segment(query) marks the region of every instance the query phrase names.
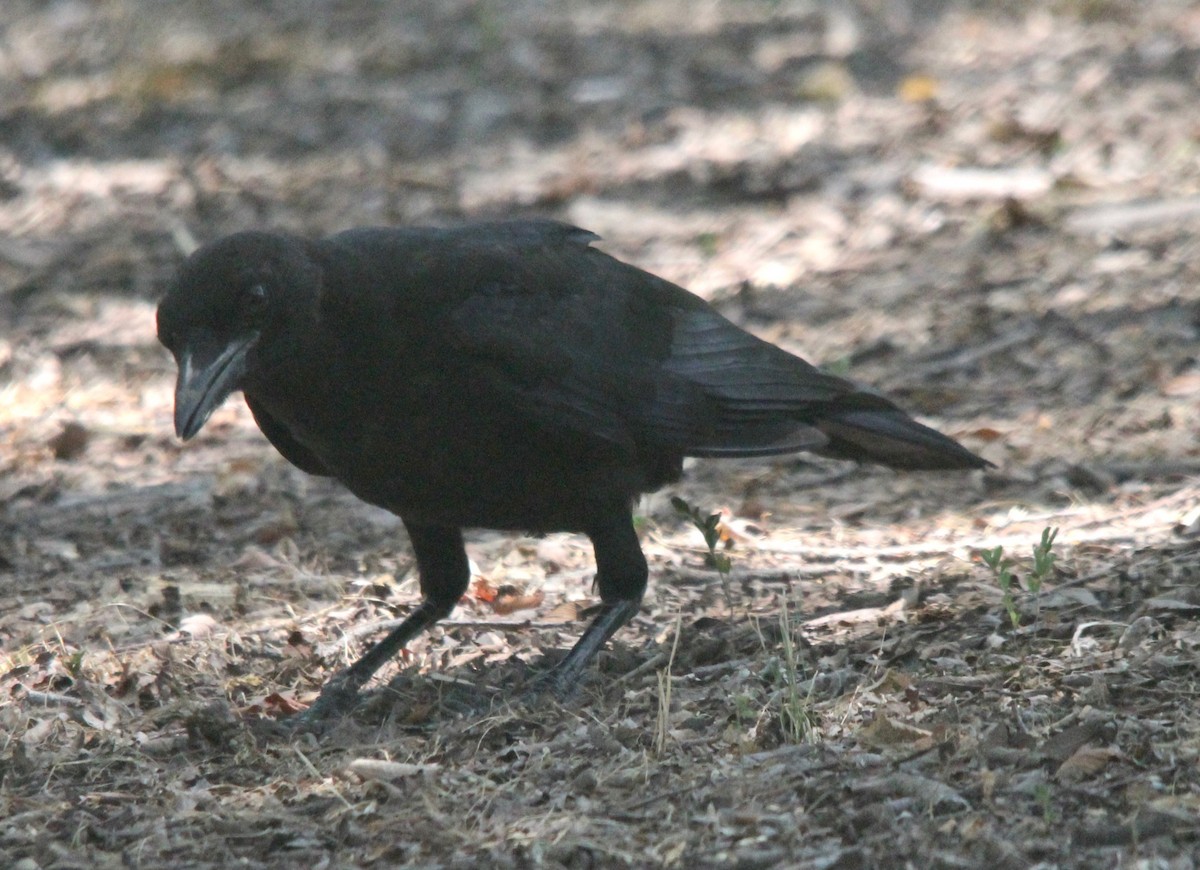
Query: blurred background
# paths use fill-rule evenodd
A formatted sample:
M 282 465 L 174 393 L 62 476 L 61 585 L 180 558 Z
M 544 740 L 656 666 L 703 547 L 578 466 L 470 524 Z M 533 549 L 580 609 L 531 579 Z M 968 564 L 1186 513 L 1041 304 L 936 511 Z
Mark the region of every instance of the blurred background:
M 221 700 L 261 711 L 270 691 L 311 691 L 346 651 L 305 647 L 405 610 L 417 593 L 399 522 L 290 467 L 267 446 L 240 401 L 231 401 L 186 449 L 171 434 L 172 361 L 154 338 L 154 305 L 194 246 L 249 227 L 322 235 L 348 228 L 544 215 L 598 232 L 605 250 L 700 293 L 738 324 L 814 362 L 872 385 L 998 464 L 989 474 L 903 476 L 800 458 L 696 465 L 677 492 L 704 510 L 725 507 L 741 533 L 732 552 L 751 606 L 776 615 L 791 583 L 803 579 L 804 637 L 837 646 L 843 673 L 872 684 L 885 644 L 879 632 L 840 636 L 829 615 L 896 602 L 896 583 L 958 589 L 924 630 L 879 629 L 906 650 L 886 662 L 970 661 L 1005 687 L 935 704 L 947 690 L 922 687 L 930 714 L 965 730 L 1021 707 L 1018 730 L 1074 717 L 1087 702 L 1123 723 L 1121 750 L 1161 776 L 1155 786 L 1127 765 L 1118 774 L 1146 791 L 1063 805 L 1110 831 L 1166 783 L 1183 796 L 1197 788 L 1134 748 L 1165 739 L 1147 721 L 1195 722 L 1182 687 L 1169 716 L 1007 675 L 1030 651 L 999 660 L 996 583 L 975 556 L 984 545 L 1027 553 L 1045 527 L 1060 526 L 1061 569 L 1079 589 L 1059 602 L 1061 645 L 1083 619 L 1126 624 L 1149 612 L 1182 659 L 1137 677 L 1156 684 L 1196 652 L 1194 585 L 1200 492 L 1200 8 L 1194 2 L 875 0 L 494 0 L 164 3 L 147 0 L 5 0 L 0 11 L 0 636 L 5 690 L 83 685 L 62 663 L 87 652 L 93 721 L 30 720 L 13 704 L 0 722 L 42 754 L 0 801 L 29 802 L 87 740 L 117 753 L 137 730 L 180 747 L 174 702 Z M 448 629 L 414 651 L 419 668 L 493 666 L 568 643 L 579 622 L 551 628 L 557 604 L 589 602 L 590 552 L 578 538 L 520 539 L 481 533 L 470 540 L 481 577 L 546 592 L 545 604 L 492 634 Z M 775 827 L 763 867 L 810 847 L 887 864 L 897 844 L 968 851 L 976 862 L 1074 860 L 1031 786 L 1005 793 L 1031 826 L 1018 836 L 960 844 L 930 816 L 902 831 L 823 817 Z M 661 498 L 642 505 L 655 588 L 627 643 L 661 643 L 676 614 L 730 619 L 697 539 Z M 519 793 L 510 804 L 553 828 L 535 833 L 599 855 L 655 830 L 635 821 L 617 837 Z M 725 819 L 730 829 L 683 826 L 709 853 L 659 832 L 628 863 L 739 853 L 733 844 L 759 823 Z M 45 794 L 36 826 L 83 831 L 112 856 L 143 834 L 100 834 L 104 824 L 78 821 Z M 840 708 L 820 737 L 828 748 L 846 740 L 878 710 Z M 204 821 L 182 813 L 168 824 L 198 837 L 191 860 L 223 862 Z M 482 828 L 467 853 L 495 858 L 517 841 Z M 697 814 L 728 799 L 679 773 Z M 740 753 L 778 748 L 778 728 L 733 741 Z M 292 852 L 330 862 L 333 828 Z M 1194 758 L 1196 730 L 1180 726 L 1172 758 Z M 601 707 L 642 727 L 655 709 Z M 807 789 L 768 776 L 749 790 L 768 802 L 770 788 Z M 757 693 L 741 684 L 722 687 L 705 705 Z M 979 769 L 956 781 L 979 810 Z M 590 731 L 560 757 L 608 744 Z M 495 613 L 465 602 L 462 620 L 495 621 Z M 409 833 L 417 841 L 441 825 L 434 811 Z M 444 782 L 445 813 L 457 813 L 463 794 Z M 193 643 L 164 660 L 158 641 Z M 630 784 L 595 799 L 620 806 Z M 394 859 L 440 854 L 429 842 Z M 546 789 L 576 776 L 546 769 Z M 658 769 L 652 781 L 670 790 L 681 782 Z M 833 705 L 847 683 L 815 694 Z M 842 804 L 805 791 L 834 814 Z M 512 629 L 532 617 L 542 634 Z M 614 731 L 630 753 L 646 747 Z M 304 829 L 303 813 L 279 825 Z

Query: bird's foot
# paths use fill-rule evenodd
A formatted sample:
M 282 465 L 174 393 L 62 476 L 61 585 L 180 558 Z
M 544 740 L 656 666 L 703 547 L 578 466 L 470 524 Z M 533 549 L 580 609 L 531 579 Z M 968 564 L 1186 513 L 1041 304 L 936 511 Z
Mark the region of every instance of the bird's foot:
M 348 671 L 343 671 L 330 678 L 322 688 L 320 694 L 309 708 L 286 721 L 291 731 L 323 731 L 334 721 L 345 717 L 357 706 L 359 699 L 359 685 Z
M 568 701 L 578 690 L 579 686 L 578 675 L 565 672 L 561 666 L 556 666 L 531 680 L 520 696 L 520 700 L 527 706 L 534 706 L 538 702 L 545 700 L 548 696 L 559 702 Z
M 606 602 L 567 656 L 538 678 L 533 683 L 523 694 L 523 698 L 527 703 L 551 693 L 559 702 L 568 700 L 578 691 L 586 670 L 601 648 L 618 628 L 630 620 L 636 614 L 641 599 L 628 599 Z

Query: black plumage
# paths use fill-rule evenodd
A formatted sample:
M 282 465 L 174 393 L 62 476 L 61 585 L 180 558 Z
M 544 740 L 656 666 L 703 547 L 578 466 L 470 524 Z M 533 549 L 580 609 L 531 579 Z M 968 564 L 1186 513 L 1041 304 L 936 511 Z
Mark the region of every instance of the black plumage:
M 190 439 L 229 393 L 240 389 L 261 431 L 288 460 L 308 473 L 336 477 L 360 498 L 398 513 L 410 533 L 425 601 L 407 620 L 326 687 L 312 712 L 318 716 L 346 707 L 371 675 L 417 633 L 452 611 L 470 579 L 460 530 L 467 527 L 586 533 L 594 545 L 602 610 L 551 678 L 552 689 L 566 690 L 610 635 L 636 612 L 647 583 L 647 567 L 630 519 L 634 498 L 680 478 L 684 456 L 757 456 L 803 450 L 908 469 L 970 469 L 987 463 L 952 440 L 915 421 L 888 400 L 749 335 L 684 289 L 595 250 L 590 232 L 545 220 L 470 225 L 453 229 L 358 229 L 317 241 L 257 231 L 228 236 L 191 255 L 158 310 L 158 334 L 179 365 L 175 419 L 177 434 Z

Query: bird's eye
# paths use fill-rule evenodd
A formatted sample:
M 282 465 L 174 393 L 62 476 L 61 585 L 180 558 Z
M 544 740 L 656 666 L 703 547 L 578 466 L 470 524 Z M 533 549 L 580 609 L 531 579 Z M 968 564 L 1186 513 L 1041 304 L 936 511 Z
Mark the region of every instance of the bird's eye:
M 246 289 L 241 298 L 241 313 L 244 320 L 252 321 L 257 319 L 266 306 L 267 300 L 267 290 L 261 283 L 255 283 Z

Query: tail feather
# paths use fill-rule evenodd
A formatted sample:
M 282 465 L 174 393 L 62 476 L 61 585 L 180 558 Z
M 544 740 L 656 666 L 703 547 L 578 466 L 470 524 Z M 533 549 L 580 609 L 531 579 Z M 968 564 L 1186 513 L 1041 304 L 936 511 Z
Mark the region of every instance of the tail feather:
M 674 287 L 674 324 L 669 355 L 662 364 L 649 419 L 655 432 L 680 447 L 689 456 L 761 456 L 806 449 L 831 457 L 878 463 L 902 469 L 970 469 L 991 465 L 953 440 L 917 422 L 883 396 L 852 381 L 820 371 L 808 363 L 737 328 L 706 305 Z
M 943 470 L 983 468 L 993 464 L 971 452 L 954 440 L 914 420 L 899 409 L 859 409 L 831 413 L 814 424 L 829 440 L 829 444 L 815 452 L 829 457 L 876 463 L 907 470 Z

